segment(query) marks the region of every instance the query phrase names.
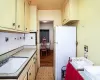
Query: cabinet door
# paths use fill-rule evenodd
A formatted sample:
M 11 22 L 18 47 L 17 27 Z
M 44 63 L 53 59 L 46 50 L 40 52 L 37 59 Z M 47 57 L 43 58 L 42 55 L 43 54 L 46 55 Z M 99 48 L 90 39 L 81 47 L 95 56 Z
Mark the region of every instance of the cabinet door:
M 70 20 L 78 20 L 78 0 L 70 0 L 69 5 L 70 18 Z
M 15 5 L 16 1 L 17 0 L 0 0 L 0 27 L 11 29 L 15 29 L 15 9 L 16 3 Z
M 65 5 L 64 9 L 65 7 L 65 9 L 63 16 L 64 14 L 63 23 L 64 24 L 72 22 L 78 21 L 78 0 L 66 0 Z
M 65 24 L 69 19 L 70 14 L 69 11 L 69 0 L 66 2 L 65 11 L 65 17 L 64 15 L 65 19 Z
M 28 76 L 27 78 L 27 74 L 26 74 L 23 80 L 27 80 Z
M 64 20 L 65 16 L 64 18 L 65 12 L 65 4 L 63 4 L 62 11 L 62 22 L 64 25 Z
M 30 28 L 30 4 L 29 6 L 28 1 L 25 1 L 25 30 L 26 32 L 30 30 L 29 26 Z
M 31 6 L 30 9 L 30 32 L 37 32 L 37 7 L 35 6 Z
M 37 74 L 38 66 L 37 60 L 36 58 L 35 65 L 35 74 Z
M 16 28 L 17 30 L 24 31 L 24 0 L 17 0 L 17 20 L 16 24 L 17 22 Z
M 28 72 L 28 80 L 35 80 L 35 66 L 36 65 L 32 64 Z

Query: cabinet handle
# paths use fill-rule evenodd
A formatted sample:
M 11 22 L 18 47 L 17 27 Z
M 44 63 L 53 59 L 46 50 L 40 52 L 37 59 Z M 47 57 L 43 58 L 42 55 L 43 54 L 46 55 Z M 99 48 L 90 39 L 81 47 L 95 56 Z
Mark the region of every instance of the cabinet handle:
M 27 28 L 26 29 L 27 31 Z
M 15 26 L 15 23 L 12 23 L 12 26 Z
M 20 25 L 18 25 L 18 28 L 20 28 Z
M 28 74 L 31 75 L 31 73 Z
M 36 59 L 34 56 L 33 60 Z
M 63 21 L 64 22 L 66 19 L 63 20 Z

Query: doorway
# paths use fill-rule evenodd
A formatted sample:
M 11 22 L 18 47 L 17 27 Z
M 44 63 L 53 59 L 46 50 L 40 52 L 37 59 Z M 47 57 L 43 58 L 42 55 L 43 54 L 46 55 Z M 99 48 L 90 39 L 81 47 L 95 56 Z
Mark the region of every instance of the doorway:
M 41 21 L 39 22 L 40 28 L 39 26 L 40 30 L 39 29 L 40 33 L 40 66 L 42 67 L 43 66 L 47 66 L 45 67 L 51 66 L 52 68 L 53 64 L 53 60 L 54 56 L 53 58 L 54 53 L 53 55 L 54 47 L 54 34 L 53 30 L 54 32 L 53 27 L 53 21 Z

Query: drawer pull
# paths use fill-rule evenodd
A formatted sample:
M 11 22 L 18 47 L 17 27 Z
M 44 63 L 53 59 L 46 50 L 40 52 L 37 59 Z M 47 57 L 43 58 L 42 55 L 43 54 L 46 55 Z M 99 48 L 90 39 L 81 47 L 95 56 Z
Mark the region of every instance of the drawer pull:
M 20 25 L 18 25 L 18 28 L 20 28 Z
M 15 23 L 12 23 L 12 26 L 15 26 Z
M 34 56 L 33 60 L 37 59 L 35 58 Z
M 28 74 L 31 75 L 31 73 Z
M 67 20 L 65 19 L 64 19 L 63 22 Z

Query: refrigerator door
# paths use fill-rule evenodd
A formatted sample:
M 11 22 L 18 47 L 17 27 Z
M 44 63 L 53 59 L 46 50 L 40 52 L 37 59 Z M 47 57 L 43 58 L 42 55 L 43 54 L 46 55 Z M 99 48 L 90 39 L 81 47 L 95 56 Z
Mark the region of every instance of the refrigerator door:
M 56 27 L 55 30 L 55 56 L 54 54 L 55 58 L 55 80 L 61 80 L 61 69 L 62 67 L 67 65 L 69 57 L 75 57 L 76 55 L 76 27 L 71 26 L 73 27 L 69 26 L 71 27 L 65 26 L 59 26 L 61 27 Z

